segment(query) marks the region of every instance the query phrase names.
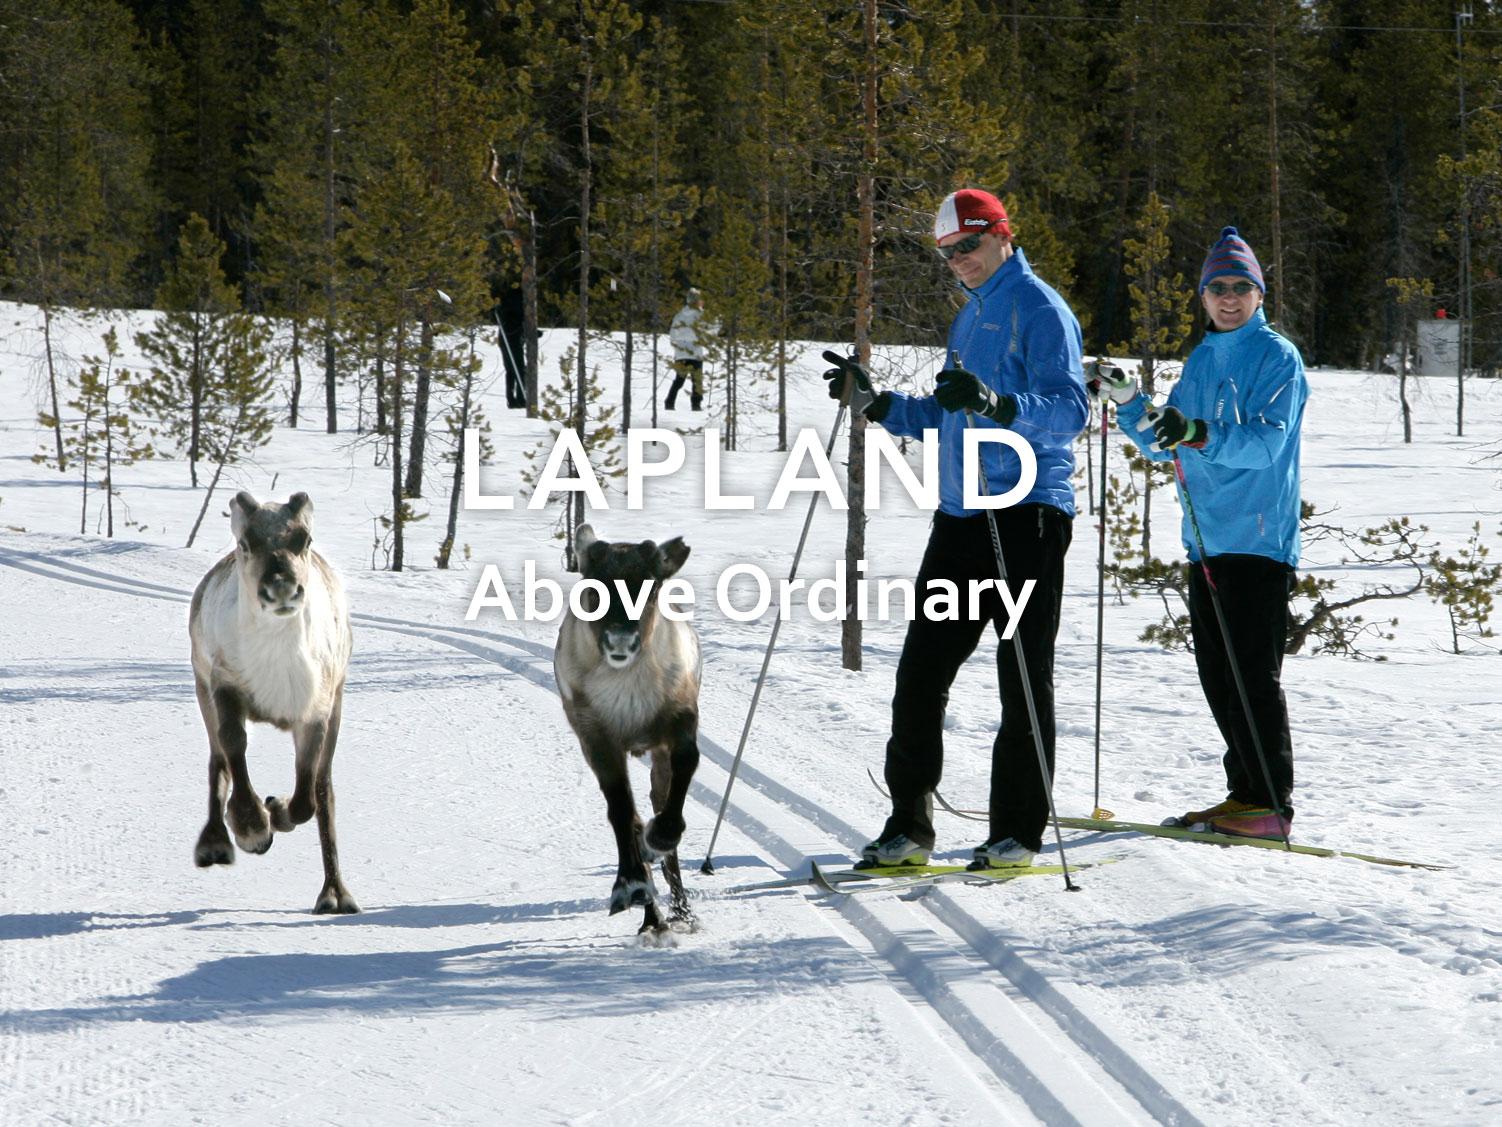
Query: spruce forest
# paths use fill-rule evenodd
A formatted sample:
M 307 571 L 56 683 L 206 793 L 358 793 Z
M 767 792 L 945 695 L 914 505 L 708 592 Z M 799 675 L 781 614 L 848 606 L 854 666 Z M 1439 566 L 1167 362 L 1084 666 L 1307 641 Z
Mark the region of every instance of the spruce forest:
M 39 305 L 49 316 L 108 306 L 212 313 L 219 328 L 246 313 L 291 326 L 296 411 L 333 430 L 364 424 L 333 416 L 337 383 L 403 371 L 403 350 L 429 357 L 436 332 L 493 325 L 502 295 L 520 290 L 530 325 L 578 325 L 581 367 L 589 332 L 664 331 L 688 284 L 699 286 L 740 363 L 775 374 L 786 340 L 936 344 L 953 311 L 952 284 L 931 249 L 931 210 L 951 188 L 982 185 L 1004 197 L 1034 268 L 1065 294 L 1083 323 L 1088 351 L 1174 358 L 1194 343 L 1189 311 L 1202 254 L 1222 226 L 1235 223 L 1258 251 L 1269 279 L 1269 314 L 1315 364 L 1375 368 L 1412 339 L 1414 322 L 1442 308 L 1466 317 L 1469 371 L 1495 372 L 1502 346 L 1502 5 L 1489 0 L 1247 0 L 1232 7 L 1203 0 L 622 1 L 618 0 L 0 0 L 0 298 Z M 243 323 L 216 347 L 248 348 Z M 535 354 L 528 393 L 537 408 Z

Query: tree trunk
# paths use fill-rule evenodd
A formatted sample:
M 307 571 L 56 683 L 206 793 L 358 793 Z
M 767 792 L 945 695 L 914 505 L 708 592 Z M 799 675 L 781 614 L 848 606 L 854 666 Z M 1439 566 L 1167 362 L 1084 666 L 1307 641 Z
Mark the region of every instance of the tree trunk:
M 405 317 L 398 320 L 395 344 L 391 385 L 392 399 L 390 414 L 392 478 L 392 529 L 393 541 L 390 569 L 395 572 L 403 571 L 404 543 L 404 520 L 402 432 L 403 428 L 403 378 Z
M 448 569 L 450 562 L 452 550 L 456 537 L 457 524 L 463 487 L 467 429 L 470 425 L 473 383 L 474 377 L 472 365 L 465 370 L 462 382 L 457 444 L 454 457 L 454 470 L 449 501 L 447 525 L 444 538 L 440 545 L 436 564 L 439 569 Z M 471 358 L 473 358 L 474 343 L 471 337 Z
M 1273 285 L 1269 305 L 1269 319 L 1276 323 L 1281 321 L 1282 298 L 1285 285 L 1281 231 L 1280 156 L 1278 102 L 1278 65 L 1277 23 L 1275 18 L 1270 22 L 1268 51 L 1270 63 L 1269 90 L 1269 107 L 1270 215 L 1272 246 Z
M 524 324 L 526 359 L 525 385 L 528 417 L 534 419 L 537 415 L 539 396 L 538 346 L 539 338 L 538 311 L 538 290 L 535 233 L 535 216 L 528 210 L 527 223 L 522 240 L 522 285 L 524 304 Z
M 871 347 L 870 334 L 874 311 L 874 220 L 875 170 L 877 158 L 877 0 L 863 0 L 865 71 L 863 82 L 864 133 L 863 158 L 858 184 L 859 220 L 854 344 L 860 364 L 869 365 Z M 845 546 L 846 572 L 851 581 L 847 586 L 847 603 L 841 629 L 842 667 L 856 672 L 863 668 L 862 625 L 853 602 L 858 562 L 865 559 L 864 458 L 865 417 L 857 411 L 852 414 L 849 444 L 848 481 L 849 502 Z
M 1400 338 L 1399 373 L 1400 380 L 1399 388 L 1405 444 L 1412 444 L 1411 420 L 1411 408 L 1407 395 L 1408 361 L 1409 340 L 1407 331 L 1410 321 L 1405 311 L 1404 322 L 1404 331 Z
M 430 322 L 425 314 L 421 321 L 417 377 L 412 404 L 410 454 L 406 471 L 405 494 L 408 498 L 421 498 L 422 494 L 426 436 L 431 386 L 433 331 Z
M 593 65 L 585 13 L 581 2 L 578 6 L 582 67 L 580 98 L 581 159 L 579 240 L 580 262 L 579 283 L 579 323 L 577 335 L 577 374 L 575 386 L 574 428 L 579 439 L 581 449 L 587 449 L 586 438 L 587 387 L 588 383 L 587 353 L 589 302 L 589 275 L 591 264 L 590 229 L 592 178 L 592 156 L 590 126 L 591 102 L 593 90 Z M 575 529 L 585 521 L 584 494 L 580 491 L 574 494 L 571 525 Z
M 778 452 L 788 451 L 787 436 L 788 425 L 787 398 L 787 349 L 789 333 L 788 224 L 788 210 L 787 187 L 785 179 L 782 184 L 782 193 L 780 215 L 780 242 L 778 276 Z
M 44 306 L 42 311 L 44 324 L 44 348 L 47 367 L 53 426 L 59 472 L 65 472 L 67 467 L 62 435 L 57 376 L 51 330 L 54 315 L 50 307 Z
M 623 361 L 624 371 L 622 389 L 622 432 L 628 431 L 631 426 L 632 396 L 632 382 L 634 367 L 634 298 L 635 292 L 633 272 L 628 258 L 627 271 L 627 297 L 624 304 L 625 314 L 625 336 Z
M 104 409 L 103 418 L 105 445 L 105 455 L 103 484 L 106 495 L 106 534 L 108 538 L 113 538 L 113 455 L 112 430 L 110 418 L 110 384 L 106 378 L 104 394 Z
M 324 88 L 323 139 L 324 158 L 323 197 L 324 275 L 323 281 L 324 311 L 324 372 L 326 419 L 326 433 L 333 434 L 338 432 L 336 394 L 336 355 L 334 337 L 337 320 L 337 302 L 335 288 L 337 222 L 337 206 L 335 186 L 335 142 L 336 132 L 333 117 L 333 98 L 331 81 Z M 324 59 L 326 78 L 333 64 L 327 52 Z
M 295 316 L 291 318 L 292 336 L 291 358 L 292 362 L 293 376 L 290 398 L 289 423 L 291 428 L 297 429 L 302 388 L 302 376 L 300 363 L 302 346 L 301 341 L 301 318 Z
M 385 363 L 386 359 L 384 331 L 378 327 L 375 338 L 375 385 L 376 431 L 377 435 L 387 434 L 389 430 L 388 401 L 387 397 Z
M 198 487 L 197 467 L 201 429 L 201 419 L 204 387 L 205 345 L 206 330 L 203 315 L 194 314 L 195 327 L 192 348 L 193 354 L 189 378 L 190 400 L 190 438 L 187 452 L 190 465 L 190 479 L 193 489 Z

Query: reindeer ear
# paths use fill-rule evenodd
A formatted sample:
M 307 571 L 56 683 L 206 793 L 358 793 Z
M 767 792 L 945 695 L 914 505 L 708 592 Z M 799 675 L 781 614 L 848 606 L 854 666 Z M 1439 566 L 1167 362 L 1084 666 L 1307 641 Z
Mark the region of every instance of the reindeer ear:
M 576 572 L 582 572 L 585 566 L 584 561 L 591 547 L 600 542 L 591 525 L 586 523 L 578 526 L 575 536 L 572 565 L 567 569 Z
M 676 537 L 657 547 L 657 554 L 661 570 L 660 579 L 665 580 L 676 574 L 688 557 L 691 550 L 684 542 L 682 537 Z
M 311 537 L 313 526 L 312 518 L 314 509 L 312 501 L 306 492 L 298 492 L 291 497 L 284 508 L 289 517 L 300 522 Z
M 253 495 L 246 491 L 239 491 L 230 503 L 230 513 L 232 533 L 237 541 L 242 537 L 249 519 L 260 507 Z

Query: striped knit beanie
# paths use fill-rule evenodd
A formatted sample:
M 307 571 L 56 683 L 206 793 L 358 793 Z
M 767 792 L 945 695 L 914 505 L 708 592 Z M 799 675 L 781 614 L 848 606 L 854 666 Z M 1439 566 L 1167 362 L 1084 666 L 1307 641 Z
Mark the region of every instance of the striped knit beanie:
M 1227 275 L 1243 277 L 1251 281 L 1265 294 L 1266 289 L 1260 265 L 1253 251 L 1234 226 L 1227 226 L 1222 231 L 1219 238 L 1209 251 L 1203 265 L 1199 286 L 1201 293 L 1210 280 Z

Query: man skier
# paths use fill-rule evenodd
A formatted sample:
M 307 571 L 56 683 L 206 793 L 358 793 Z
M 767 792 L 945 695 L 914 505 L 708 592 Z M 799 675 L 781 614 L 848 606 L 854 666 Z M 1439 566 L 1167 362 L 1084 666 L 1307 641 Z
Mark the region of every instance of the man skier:
M 1280 677 L 1300 543 L 1300 431 L 1308 387 L 1298 348 L 1268 325 L 1262 308 L 1265 286 L 1260 264 L 1235 227 L 1225 227 L 1205 258 L 1198 290 L 1211 327 L 1190 356 L 1164 407 L 1158 409 L 1120 369 L 1102 363 L 1099 373 L 1117 407 L 1121 429 L 1154 461 L 1177 460 L 1182 468 L 1185 506 L 1181 534 L 1189 559 L 1189 609 L 1198 677 L 1225 745 L 1226 800 L 1164 822 L 1253 837 L 1286 838 L 1292 819 L 1293 754 L 1287 710 Z
M 968 592 L 971 580 L 997 580 L 998 562 L 985 511 L 964 506 L 963 435 L 972 418 L 977 429 L 1008 428 L 1027 440 L 1036 456 L 1037 481 L 1019 504 L 995 511 L 1010 595 L 1018 601 L 1025 581 L 1035 581 L 1016 628 L 1026 657 L 1020 668 L 1013 640 L 1000 641 L 997 657 L 1002 722 L 992 750 L 988 838 L 975 849 L 971 869 L 1029 865 L 1040 847 L 1050 803 L 1037 749 L 1044 748 L 1051 780 L 1054 745 L 1053 663 L 1066 555 L 1074 516 L 1072 443 L 1088 421 L 1078 322 L 1059 294 L 1034 275 L 1021 248 L 1015 246 L 1003 203 L 988 192 L 965 188 L 946 197 L 934 218 L 935 243 L 968 299 L 950 327 L 946 368 L 938 373 L 933 396 L 874 390 L 867 374 L 856 362 L 825 354 L 839 365 L 825 373 L 831 397 L 838 398 L 847 377 L 855 382 L 850 406 L 894 434 L 922 439 L 925 427 L 939 430 L 940 499 L 916 586 L 926 592 L 930 580 L 949 580 Z M 884 769 L 893 809 L 880 834 L 863 848 L 861 866 L 925 863 L 935 844 L 931 798 L 943 771 L 943 715 L 950 685 L 990 623 L 1000 635 L 1009 621 L 1000 593 L 988 587 L 977 619 L 930 619 L 921 612 L 909 625 L 898 667 Z M 988 492 L 998 496 L 1020 483 L 1021 461 L 997 443 L 979 446 Z M 1040 731 L 1032 732 L 1022 677 L 1030 684 Z

